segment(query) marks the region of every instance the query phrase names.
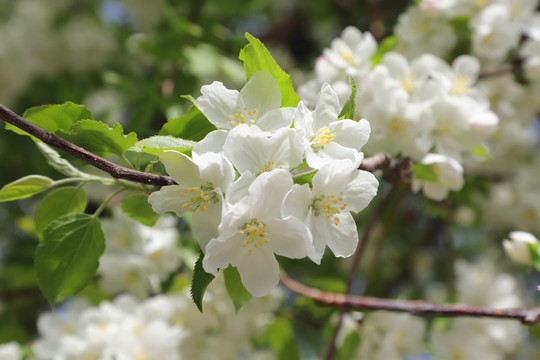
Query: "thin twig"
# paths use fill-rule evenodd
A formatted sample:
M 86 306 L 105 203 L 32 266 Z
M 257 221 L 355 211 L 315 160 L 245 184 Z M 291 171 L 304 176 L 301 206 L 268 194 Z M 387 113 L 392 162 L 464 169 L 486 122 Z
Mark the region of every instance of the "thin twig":
M 290 278 L 283 273 L 280 275 L 281 283 L 292 291 L 310 298 L 322 305 L 343 308 L 349 310 L 383 310 L 395 312 L 404 312 L 422 316 L 457 317 L 484 317 L 502 319 L 514 319 L 519 320 L 525 325 L 532 326 L 540 323 L 540 308 L 518 309 L 496 309 L 492 308 L 471 306 L 460 304 L 440 304 L 417 300 L 403 300 L 385 299 L 352 295 L 324 292 L 320 290 L 306 286 Z
M 42 141 L 46 144 L 63 151 L 93 166 L 106 172 L 116 179 L 123 179 L 135 182 L 151 185 L 162 186 L 175 184 L 174 180 L 167 176 L 146 173 L 123 167 L 113 163 L 67 141 L 55 134 L 45 130 L 31 123 L 4 106 L 0 104 L 0 119 L 7 122 L 20 129 L 32 135 Z

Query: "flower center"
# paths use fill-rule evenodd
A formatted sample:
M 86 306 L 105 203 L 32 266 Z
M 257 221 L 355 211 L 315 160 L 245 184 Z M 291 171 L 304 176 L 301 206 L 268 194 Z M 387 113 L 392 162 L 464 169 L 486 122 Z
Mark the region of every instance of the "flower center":
M 245 235 L 246 239 L 242 245 L 242 247 L 251 246 L 248 250 L 248 254 L 252 255 L 253 251 L 253 247 L 257 248 L 265 243 L 269 243 L 268 236 L 266 229 L 266 225 L 262 222 L 255 219 L 251 219 L 250 222 L 244 224 L 243 226 L 239 227 L 238 234 L 241 235 Z
M 390 120 L 389 127 L 390 132 L 392 133 L 401 135 L 405 130 L 406 128 L 406 126 L 403 120 L 398 118 L 394 118 Z
M 332 218 L 335 226 L 339 225 L 339 219 L 337 215 L 346 210 L 348 204 L 343 202 L 343 192 L 339 192 L 338 196 L 334 195 L 336 194 L 323 195 L 313 198 L 311 206 L 313 208 L 315 216 L 323 215 L 328 219 Z
M 343 61 L 344 60 L 346 63 L 351 64 L 352 64 L 354 59 L 354 55 L 349 51 L 347 51 L 342 54 Z
M 246 107 L 242 108 L 238 105 L 236 114 L 229 115 L 230 121 L 234 127 L 238 126 L 242 124 L 246 124 L 250 126 L 255 124 L 259 111 L 258 109 L 250 110 Z
M 417 77 L 416 74 L 410 73 L 406 73 L 401 80 L 402 85 L 405 90 L 410 93 L 415 89 L 414 85 L 414 81 L 415 81 Z
M 181 190 L 181 195 L 190 199 L 182 205 L 182 209 L 186 209 L 192 211 L 198 209 L 203 212 L 207 210 L 209 205 L 215 203 L 219 202 L 219 198 L 215 192 L 213 184 L 207 183 L 199 187 L 185 188 L 182 192 Z
M 450 91 L 451 96 L 452 95 L 465 94 L 470 94 L 472 90 L 471 90 L 469 86 L 471 81 L 470 77 L 457 75 L 454 79 L 453 84 L 453 85 Z
M 330 133 L 329 127 L 325 126 L 318 130 L 314 138 L 313 138 L 311 147 L 315 150 L 319 150 L 325 146 L 329 145 L 331 140 L 332 140 L 336 137 L 336 133 Z

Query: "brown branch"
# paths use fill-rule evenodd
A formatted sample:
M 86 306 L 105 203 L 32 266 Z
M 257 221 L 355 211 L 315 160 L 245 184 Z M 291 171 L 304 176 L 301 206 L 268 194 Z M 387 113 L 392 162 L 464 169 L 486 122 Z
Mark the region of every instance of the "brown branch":
M 408 157 L 397 159 L 392 158 L 390 154 L 384 153 L 377 153 L 363 160 L 358 169 L 373 172 L 377 170 L 382 170 L 383 173 L 382 178 L 389 183 L 409 182 L 412 176 L 412 160 Z
M 63 151 L 93 166 L 106 172 L 114 178 L 127 180 L 150 185 L 162 186 L 175 184 L 174 180 L 170 177 L 147 173 L 123 167 L 113 163 L 90 152 L 69 142 L 55 134 L 45 130 L 31 123 L 6 107 L 0 104 L 0 119 L 32 135 L 50 146 Z
M 460 304 L 440 304 L 417 300 L 404 300 L 386 299 L 324 292 L 320 290 L 306 286 L 290 278 L 284 274 L 280 274 L 281 283 L 292 291 L 310 298 L 322 305 L 342 308 L 350 310 L 383 310 L 395 312 L 404 312 L 422 316 L 457 317 L 484 317 L 502 319 L 514 319 L 519 320 L 525 325 L 532 326 L 540 323 L 540 308 L 520 309 L 496 309 L 492 308 L 471 306 Z

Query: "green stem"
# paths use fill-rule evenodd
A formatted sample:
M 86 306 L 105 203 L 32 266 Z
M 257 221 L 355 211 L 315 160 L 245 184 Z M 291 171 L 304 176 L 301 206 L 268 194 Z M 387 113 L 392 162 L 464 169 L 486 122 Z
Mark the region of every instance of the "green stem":
M 99 207 L 95 212 L 93 215 L 94 218 L 97 218 L 102 211 L 103 211 L 110 201 L 120 193 L 129 189 L 125 188 L 123 188 L 116 191 L 107 198 Z
M 296 182 L 297 180 L 306 176 L 308 176 L 316 174 L 318 170 L 317 169 L 313 169 L 308 171 L 294 175 L 293 176 L 293 182 Z

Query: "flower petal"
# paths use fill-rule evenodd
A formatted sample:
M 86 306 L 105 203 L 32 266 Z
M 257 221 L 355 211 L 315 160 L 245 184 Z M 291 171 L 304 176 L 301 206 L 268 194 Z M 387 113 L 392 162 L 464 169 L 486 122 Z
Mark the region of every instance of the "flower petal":
M 279 265 L 270 246 L 262 246 L 251 253 L 243 256 L 237 266 L 242 282 L 246 289 L 254 296 L 258 297 L 266 295 L 279 283 Z
M 239 106 L 243 107 L 243 105 L 240 94 L 237 90 L 229 90 L 221 82 L 217 81 L 209 85 L 203 86 L 201 89 L 202 96 L 197 99 L 201 112 L 207 117 L 210 122 L 220 128 L 229 129 L 233 128 L 231 121 L 230 116 L 237 114 L 237 107 Z
M 335 133 L 335 137 L 332 141 L 337 143 L 345 147 L 360 150 L 368 141 L 371 131 L 370 125 L 367 120 L 363 119 L 357 122 L 349 119 L 344 119 L 344 120 L 333 122 L 328 125 L 330 133 Z
M 214 186 L 214 188 L 218 188 L 225 191 L 233 181 L 235 176 L 235 172 L 232 164 L 228 159 L 221 155 L 213 153 L 206 153 L 196 159 L 200 169 L 200 174 L 201 180 L 211 182 Z
M 202 251 L 205 252 L 205 249 L 210 240 L 219 236 L 218 227 L 220 225 L 223 205 L 223 198 L 218 203 L 210 204 L 206 211 L 194 211 L 192 218 L 192 231 L 199 244 Z
M 241 245 L 243 241 L 243 236 L 237 235 L 228 238 L 222 235 L 209 241 L 205 248 L 206 252 L 203 261 L 203 267 L 205 271 L 216 276 L 219 268 L 227 268 L 229 264 L 235 266 L 237 266 L 246 252 L 242 249 Z
M 308 184 L 301 185 L 295 184 L 292 188 L 286 195 L 283 202 L 281 210 L 281 214 L 285 217 L 290 216 L 294 216 L 298 218 L 303 221 L 305 221 L 309 209 L 312 201 L 313 195 L 310 189 Z
M 292 123 L 294 115 L 296 109 L 291 107 L 284 108 L 280 108 L 272 110 L 261 115 L 261 117 L 256 121 L 256 125 L 260 127 L 264 131 L 274 132 L 282 128 L 288 128 Z
M 244 105 L 250 110 L 257 109 L 261 115 L 271 110 L 279 108 L 281 103 L 281 93 L 278 85 L 278 81 L 267 71 L 259 71 L 254 73 L 240 92 Z
M 315 129 L 319 129 L 325 126 L 327 126 L 332 122 L 337 120 L 339 115 L 340 110 L 340 106 L 339 99 L 337 94 L 328 83 L 324 83 L 322 87 L 317 101 L 317 105 L 313 113 L 313 120 L 314 118 L 313 127 Z
M 191 187 L 200 185 L 201 182 L 199 168 L 188 156 L 177 151 L 171 150 L 160 152 L 159 158 L 165 167 L 168 174 L 180 185 L 184 187 Z
M 237 170 L 241 173 L 248 171 L 257 174 L 262 170 L 267 161 L 266 156 L 263 151 L 262 146 L 268 139 L 268 135 L 256 126 L 241 125 L 230 131 L 224 146 L 224 153 L 232 162 Z
M 198 142 L 193 148 L 192 153 L 194 161 L 197 161 L 198 157 L 207 152 L 219 153 L 223 153 L 223 147 L 229 131 L 225 130 L 214 130 L 206 135 L 205 138 Z
M 286 170 L 277 169 L 270 172 L 263 173 L 256 178 L 249 188 L 248 193 L 248 197 L 246 201 L 251 210 L 251 217 L 256 217 L 262 219 L 272 217 L 281 218 L 281 208 L 284 197 L 289 191 L 293 185 L 292 175 Z
M 176 215 L 180 217 L 184 215 L 187 209 L 182 209 L 182 205 L 187 202 L 189 202 L 189 198 L 181 195 L 185 187 L 179 185 L 163 186 L 159 191 L 156 191 L 150 194 L 147 201 L 151 204 L 153 210 L 157 213 L 161 214 L 170 211 L 176 213 Z
M 275 254 L 293 259 L 306 257 L 311 252 L 312 248 L 312 237 L 310 232 L 306 225 L 299 219 L 295 217 L 290 216 L 283 219 L 270 218 L 263 220 L 267 226 L 266 230 L 268 235 L 268 239 L 272 247 Z
M 326 221 L 330 235 L 327 240 L 327 245 L 336 257 L 348 257 L 354 253 L 357 247 L 358 241 L 358 234 L 356 224 L 350 212 L 347 212 L 336 215 L 339 220 L 339 225 L 336 226 L 332 221 Z
M 345 189 L 343 195 L 344 201 L 348 203 L 347 210 L 358 212 L 364 209 L 371 201 L 377 193 L 379 183 L 375 176 L 369 172 L 361 170 L 354 170 L 353 177 Z

